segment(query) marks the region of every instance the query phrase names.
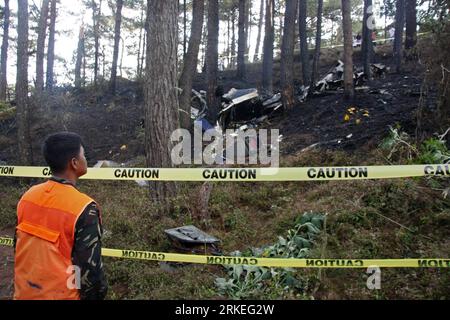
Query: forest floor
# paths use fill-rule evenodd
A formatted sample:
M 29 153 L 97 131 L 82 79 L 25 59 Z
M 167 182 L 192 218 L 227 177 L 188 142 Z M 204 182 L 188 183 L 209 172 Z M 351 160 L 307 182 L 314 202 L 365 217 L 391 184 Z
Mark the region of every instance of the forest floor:
M 322 231 L 310 253 L 309 257 L 344 258 L 448 258 L 450 243 L 450 201 L 442 196 L 442 191 L 448 184 L 448 178 L 429 178 L 350 181 L 267 183 L 214 183 L 210 201 L 210 218 L 200 221 L 195 218 L 201 183 L 181 183 L 174 212 L 164 217 L 158 216 L 146 190 L 133 182 L 117 181 L 80 181 L 79 188 L 97 200 L 102 206 L 105 232 L 103 247 L 168 252 L 174 251 L 163 230 L 191 223 L 221 240 L 220 246 L 224 253 L 272 244 L 294 226 L 299 216 L 310 211 L 327 215 L 327 228 Z M 281 145 L 281 166 L 308 166 L 379 165 L 408 163 L 409 159 L 400 154 L 393 160 L 378 146 L 389 133 L 389 126 L 399 126 L 411 136 L 415 135 L 417 110 L 420 102 L 427 113 L 436 109 L 436 92 L 431 89 L 421 98 L 420 92 L 423 81 L 423 67 L 416 63 L 409 63 L 402 74 L 389 73 L 370 83 L 369 91 L 357 91 L 355 101 L 350 104 L 343 101 L 341 92 L 312 98 L 297 106 L 289 115 L 270 119 L 265 127 L 279 129 L 284 138 Z M 49 132 L 65 129 L 79 132 L 85 140 L 90 166 L 98 160 L 131 161 L 135 166 L 144 165 L 143 130 L 140 125 L 143 99 L 138 82 L 121 81 L 117 97 L 105 95 L 102 90 L 87 88 L 78 92 L 61 90 L 58 94 L 46 98 L 45 108 L 37 102 L 32 129 L 36 164 L 44 164 L 39 150 L 43 139 Z M 321 271 L 309 269 L 296 272 L 295 277 L 303 283 L 302 287 L 285 290 L 271 284 L 265 285 L 265 289 L 246 292 L 240 298 L 271 299 L 450 299 L 450 271 L 443 269 L 382 269 L 382 290 L 367 290 L 365 270 L 330 269 Z M 233 298 L 218 291 L 214 279 L 227 276 L 223 267 L 211 265 L 173 264 L 105 258 L 105 267 L 110 287 L 108 299 L 210 299 Z M 20 196 L 29 186 L 30 180 L 1 179 L 0 236 L 12 236 L 15 219 L 15 207 Z M 16 160 L 15 126 L 13 120 L 0 121 L 0 160 L 13 165 Z M 13 253 L 12 248 L 0 247 L 0 299 L 12 297 Z M 236 81 L 230 71 L 222 72 L 220 82 L 226 89 L 255 87 L 259 85 L 259 64 L 250 64 L 248 68 L 248 82 Z M 325 74 L 342 53 L 331 49 L 322 55 L 320 74 Z M 390 62 L 389 45 L 377 48 L 376 62 L 386 63 Z M 350 107 L 368 111 L 368 118 L 357 111 L 345 122 L 344 117 Z M 204 89 L 204 80 L 200 75 L 195 83 L 195 89 Z M 304 148 L 319 142 L 326 142 L 319 148 L 303 152 Z M 355 52 L 355 62 L 360 64 L 359 52 Z M 275 63 L 275 79 L 280 69 Z

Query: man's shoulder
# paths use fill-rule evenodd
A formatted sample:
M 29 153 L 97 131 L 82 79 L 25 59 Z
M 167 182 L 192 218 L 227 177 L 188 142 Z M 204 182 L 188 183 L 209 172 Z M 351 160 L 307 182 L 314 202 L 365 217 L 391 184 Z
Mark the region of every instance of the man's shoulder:
M 38 194 L 43 192 L 46 184 L 47 184 L 47 180 L 46 182 L 40 183 L 32 186 L 22 195 L 21 199 L 27 199 L 37 195 Z

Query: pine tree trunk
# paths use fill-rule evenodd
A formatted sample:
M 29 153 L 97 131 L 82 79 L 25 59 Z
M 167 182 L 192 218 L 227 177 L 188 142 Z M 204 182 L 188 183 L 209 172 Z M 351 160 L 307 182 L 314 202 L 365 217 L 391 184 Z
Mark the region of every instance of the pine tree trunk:
M 105 45 L 102 45 L 100 55 L 99 53 L 99 57 L 101 60 L 101 68 L 102 72 L 101 74 L 102 82 L 105 78 L 106 62 L 105 57 L 106 59 L 105 48 L 106 50 Z
M 293 109 L 295 103 L 294 98 L 294 84 L 293 80 L 294 50 L 295 23 L 296 17 L 298 0 L 286 0 L 286 7 L 284 25 L 281 54 L 281 61 L 280 80 L 282 91 L 282 100 L 285 110 L 289 111 Z
M 187 7 L 186 0 L 183 0 L 183 60 L 186 55 L 187 51 Z
M 100 34 L 99 25 L 100 21 L 99 20 L 101 12 L 101 7 L 102 1 L 100 0 L 100 3 L 98 8 L 97 5 L 96 0 L 92 0 L 92 16 L 93 20 L 94 38 L 94 86 L 98 85 L 97 84 L 98 79 L 99 61 L 99 52 L 100 40 L 99 42 Z
M 249 60 L 250 39 L 251 37 L 251 23 L 250 18 L 251 20 L 251 14 L 252 2 L 251 0 L 247 0 L 245 10 L 246 14 L 245 19 L 245 28 L 246 42 L 246 46 L 244 58 L 244 62 L 247 63 Z
M 387 21 L 388 12 L 387 7 L 387 0 L 383 0 L 384 16 L 384 38 L 386 39 L 388 38 Z M 385 42 L 386 44 L 386 41 Z
M 188 51 L 185 56 L 185 60 L 183 66 L 183 70 L 180 77 L 179 86 L 182 90 L 180 97 L 180 126 L 186 129 L 190 129 L 191 125 L 190 113 L 191 103 L 191 95 L 193 80 L 197 72 L 198 56 L 202 33 L 204 10 L 204 0 L 193 0 L 193 10 L 190 39 L 189 37 Z
M 178 120 L 177 73 L 177 45 L 178 41 L 177 24 L 178 13 L 176 0 L 161 1 L 157 0 L 148 0 L 148 7 L 149 20 L 147 38 L 147 63 L 144 88 L 145 106 L 145 146 L 147 166 L 151 168 L 168 168 L 173 167 L 170 155 L 173 147 L 170 137 L 173 132 L 178 126 Z M 158 182 L 150 182 L 150 193 L 157 203 L 161 205 L 161 212 L 167 213 L 170 209 L 170 201 L 176 194 L 176 184 L 172 182 Z
M 144 32 L 143 43 L 143 47 L 141 57 L 141 62 L 140 73 L 141 71 L 140 78 L 141 78 L 143 73 L 146 68 L 146 65 L 145 65 L 147 53 L 146 46 L 147 37 L 146 32 Z
M 362 42 L 361 47 L 363 62 L 364 72 L 370 81 L 371 73 L 370 64 L 372 60 L 373 52 L 372 35 L 372 31 L 370 23 L 372 15 L 372 10 L 369 14 L 369 10 L 372 6 L 372 0 L 364 0 L 364 12 Z
M 85 87 L 86 85 L 86 69 L 87 65 L 86 56 L 86 51 L 84 51 L 83 54 L 83 59 L 82 76 L 82 87 Z
M 405 13 L 404 9 L 405 7 L 404 0 L 397 0 L 396 3 L 395 26 L 394 52 L 394 62 L 397 73 L 401 72 L 402 54 L 403 56 L 402 47 L 403 33 Z
M 118 57 L 121 31 L 122 11 L 123 4 L 123 0 L 117 0 L 116 5 L 115 22 L 114 43 L 114 47 L 112 64 L 110 84 L 110 93 L 115 94 L 116 89 L 117 69 Z M 123 49 L 122 52 L 123 54 Z
M 49 5 L 49 0 L 43 0 L 41 9 L 40 14 L 38 26 L 38 35 L 36 49 L 36 82 L 35 89 L 38 94 L 42 92 L 44 88 L 44 59 L 45 43 L 47 24 Z
M 257 35 L 255 52 L 254 61 L 256 61 L 260 60 L 259 57 L 259 52 L 261 41 L 261 36 L 264 19 L 264 0 L 261 0 L 260 5 L 260 12 L 258 26 L 258 31 Z
M 232 31 L 231 50 L 231 68 L 234 68 L 236 61 L 236 32 L 235 28 L 236 16 L 236 10 L 234 7 L 232 10 Z
M 7 94 L 7 60 L 9 40 L 9 33 L 10 15 L 9 0 L 5 0 L 4 12 L 3 35 L 1 50 L 0 76 L 0 100 L 5 102 Z
M 207 38 L 206 61 L 207 94 L 208 117 L 211 123 L 215 123 L 219 109 L 219 103 L 216 94 L 218 74 L 218 48 L 219 26 L 219 13 L 218 0 L 208 0 L 208 34 Z
M 120 53 L 121 52 L 120 58 L 119 71 L 119 75 L 122 79 L 123 75 L 123 61 L 125 50 L 125 42 L 121 35 L 120 39 L 121 47 Z
M 283 16 L 284 16 L 281 11 L 282 11 L 282 5 L 280 1 L 279 3 L 279 10 L 280 8 L 279 15 L 279 35 L 278 39 L 280 41 L 277 43 L 277 47 L 281 47 L 281 42 L 283 31 Z
M 342 13 L 343 19 L 342 23 L 343 25 L 344 47 L 344 99 L 353 99 L 354 94 L 353 77 L 353 58 L 352 60 L 353 49 L 352 45 L 353 39 L 352 32 L 351 9 L 351 0 L 342 0 Z
M 407 53 L 408 57 L 413 56 L 412 52 L 417 42 L 417 13 L 416 4 L 417 6 L 416 0 L 410 0 L 405 3 L 405 18 L 406 29 L 405 33 L 406 37 L 405 42 L 405 49 Z
M 142 51 L 141 58 L 140 71 L 141 73 L 139 77 L 142 78 L 143 74 L 144 73 L 146 69 L 147 53 L 147 44 L 146 46 L 147 41 L 149 25 L 149 11 L 148 13 L 149 7 L 149 3 L 147 0 L 147 5 L 145 10 L 145 14 L 146 16 L 144 21 L 143 40 Z
M 316 35 L 315 48 L 311 75 L 310 90 L 314 90 L 316 76 L 318 73 L 318 65 L 320 57 L 321 38 L 322 28 L 322 24 L 323 4 L 323 0 L 318 0 L 317 17 L 316 31 Z
M 205 74 L 206 72 L 206 53 L 207 47 L 208 27 L 207 22 L 209 18 L 208 16 L 207 18 L 208 12 L 207 14 L 207 10 L 205 10 L 204 22 L 202 38 L 201 45 L 201 59 L 202 57 L 201 66 L 202 66 L 201 69 L 202 74 Z
M 245 68 L 245 53 L 247 45 L 247 36 L 245 27 L 246 25 L 246 19 L 247 15 L 246 4 L 247 0 L 239 0 L 239 7 L 238 12 L 239 10 L 238 27 L 238 45 L 237 68 L 237 79 L 244 79 L 246 71 Z
M 31 142 L 29 130 L 28 89 L 28 8 L 28 0 L 18 0 L 18 14 L 17 31 L 18 35 L 17 44 L 17 71 L 16 90 L 17 112 L 16 116 L 17 120 L 19 157 L 21 165 L 32 165 L 32 159 Z
M 55 29 L 56 25 L 57 5 L 57 0 L 51 0 L 50 9 L 50 15 L 49 38 L 48 44 L 47 61 L 46 84 L 46 90 L 50 93 L 53 89 L 54 83 L 55 83 L 54 79 L 54 75 L 55 45 Z
M 300 48 L 301 61 L 302 71 L 302 75 L 303 83 L 306 87 L 310 82 L 309 59 L 308 45 L 307 40 L 307 26 L 306 22 L 307 14 L 307 0 L 299 0 L 299 26 Z
M 137 73 L 136 71 L 137 78 L 140 78 L 141 72 L 141 55 L 142 41 L 143 27 L 142 29 L 144 11 L 142 10 L 141 9 L 141 14 L 140 23 L 141 23 L 139 35 L 138 49 L 137 60 Z
M 273 80 L 272 82 L 273 74 L 273 57 L 274 35 L 274 0 L 266 0 L 265 21 L 265 32 L 263 50 L 263 59 L 262 82 L 262 86 L 264 90 L 270 94 L 273 93 Z
M 81 86 L 82 81 L 81 76 L 81 71 L 83 59 L 83 57 L 85 49 L 85 42 L 84 25 L 82 24 L 80 28 L 79 35 L 78 45 L 77 50 L 77 55 L 75 69 L 75 87 L 79 89 Z
M 231 21 L 231 15 L 228 15 L 227 18 L 227 47 L 226 51 L 227 55 L 227 68 L 230 68 L 231 61 L 230 57 L 231 53 L 231 24 L 230 19 Z

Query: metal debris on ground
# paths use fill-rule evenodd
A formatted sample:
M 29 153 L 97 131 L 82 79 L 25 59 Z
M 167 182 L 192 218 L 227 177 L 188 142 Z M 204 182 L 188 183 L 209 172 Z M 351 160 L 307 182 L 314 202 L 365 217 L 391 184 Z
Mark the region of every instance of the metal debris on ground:
M 107 160 L 100 160 L 92 167 L 97 168 L 111 168 L 120 167 L 122 166 L 118 163 L 113 161 Z
M 343 84 L 344 76 L 344 63 L 340 60 L 338 60 L 334 67 L 320 80 L 316 84 L 314 89 L 312 90 L 314 94 L 318 94 L 322 93 L 326 91 L 333 91 L 342 88 Z M 356 87 L 361 87 L 367 80 L 367 75 L 361 70 L 355 69 L 353 73 L 354 83 Z M 388 72 L 388 68 L 385 65 L 377 63 L 379 64 L 371 64 L 371 69 L 373 77 L 382 77 Z
M 249 126 L 255 127 L 276 112 L 282 110 L 281 94 L 269 95 L 267 96 L 259 94 L 257 88 L 243 89 L 238 89 L 232 88 L 230 91 L 222 96 L 222 108 L 218 115 L 218 121 L 219 125 L 222 129 L 235 128 L 240 127 L 245 124 Z
M 221 255 L 222 253 L 218 247 L 220 240 L 215 237 L 208 234 L 204 232 L 191 224 L 186 226 L 178 227 L 179 228 L 168 229 L 164 231 L 175 248 L 181 251 L 186 252 L 204 254 Z
M 222 131 L 230 128 L 244 130 L 256 127 L 274 115 L 284 110 L 280 93 L 272 94 L 259 93 L 256 88 L 238 89 L 233 88 L 221 96 L 221 109 L 218 114 L 217 127 Z M 316 95 L 320 95 L 328 93 L 335 93 L 343 90 L 344 72 L 344 64 L 340 59 L 336 63 L 322 79 L 318 81 L 312 89 L 308 86 L 297 87 L 295 95 L 298 102 L 304 102 L 310 94 Z M 202 131 L 217 128 L 206 120 L 206 116 L 208 107 L 206 101 L 206 91 L 200 91 L 192 90 L 191 120 L 193 118 L 195 127 L 202 127 Z M 390 94 L 383 90 L 372 90 L 371 92 L 369 87 L 363 86 L 367 79 L 367 75 L 360 69 L 355 68 L 353 73 L 354 83 L 361 91 L 368 91 L 372 93 Z M 374 77 L 380 77 L 390 70 L 384 65 L 379 63 L 375 63 L 370 65 Z

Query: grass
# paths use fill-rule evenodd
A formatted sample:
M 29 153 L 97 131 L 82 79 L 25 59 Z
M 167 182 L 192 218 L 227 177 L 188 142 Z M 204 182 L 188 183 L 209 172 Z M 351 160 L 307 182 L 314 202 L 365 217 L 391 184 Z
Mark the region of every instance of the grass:
M 133 182 L 115 181 L 80 181 L 79 188 L 97 200 L 102 209 L 105 233 L 102 246 L 110 248 L 174 252 L 163 230 L 191 223 L 222 240 L 220 248 L 226 254 L 236 250 L 243 252 L 251 248 L 272 244 L 294 226 L 298 217 L 305 211 L 328 212 L 326 232 L 321 233 L 309 255 L 313 258 L 448 258 L 450 243 L 450 200 L 443 198 L 441 192 L 430 187 L 429 179 L 414 179 L 365 180 L 342 182 L 250 183 L 215 183 L 210 200 L 210 219 L 206 222 L 195 219 L 196 197 L 201 184 L 197 183 L 182 183 L 173 214 L 159 217 L 146 191 Z M 363 269 L 348 270 L 340 269 L 305 269 L 297 274 L 303 290 L 287 295 L 280 288 L 272 287 L 257 296 L 258 299 L 435 299 L 450 298 L 450 271 L 445 269 L 382 269 L 381 290 L 369 291 L 366 287 L 367 275 Z M 110 288 L 108 299 L 210 299 L 227 298 L 220 295 L 214 284 L 215 278 L 227 276 L 223 267 L 214 265 L 176 264 L 161 264 L 151 261 L 124 260 L 105 257 L 104 263 Z M 341 152 L 316 151 L 300 155 L 287 157 L 283 165 L 297 166 L 361 164 L 362 155 L 352 155 Z M 10 179 L 1 182 L 0 230 L 15 225 L 15 205 L 27 186 Z M 377 152 L 365 155 L 365 164 L 379 164 L 384 162 Z M 446 183 L 437 179 L 438 184 Z

